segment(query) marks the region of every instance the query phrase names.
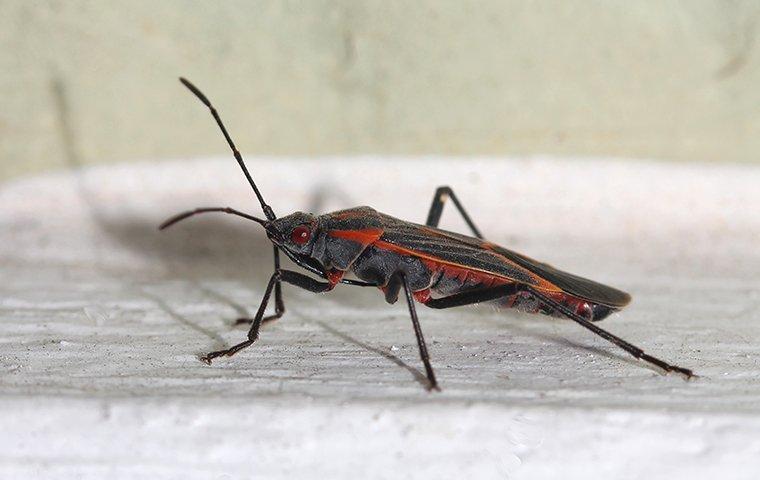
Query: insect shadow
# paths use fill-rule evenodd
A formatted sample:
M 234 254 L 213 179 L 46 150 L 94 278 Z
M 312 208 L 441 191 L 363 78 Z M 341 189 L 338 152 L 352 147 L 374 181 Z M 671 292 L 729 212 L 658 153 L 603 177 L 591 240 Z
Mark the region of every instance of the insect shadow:
M 63 148 L 62 155 L 71 172 L 80 197 L 87 206 L 88 213 L 103 234 L 115 244 L 139 255 L 150 259 L 153 263 L 146 276 L 155 277 L 181 275 L 185 278 L 204 278 L 223 277 L 227 279 L 246 279 L 257 283 L 262 281 L 262 289 L 271 274 L 271 244 L 260 229 L 249 223 L 219 218 L 205 218 L 159 235 L 157 228 L 159 218 L 107 214 L 100 206 L 99 185 L 88 181 L 77 128 L 72 113 L 71 98 L 66 78 L 54 70 L 50 75 L 49 86 L 56 112 L 56 126 Z M 305 211 L 319 212 L 335 204 L 355 204 L 354 200 L 338 185 L 323 181 L 310 192 L 309 199 L 303 207 Z M 250 204 L 238 206 L 256 213 L 258 208 L 252 196 Z M 130 211 L 127 203 L 121 211 Z
M 347 334 L 338 330 L 330 325 L 322 321 L 316 321 L 324 330 L 345 341 L 383 357 L 400 367 L 405 369 L 411 373 L 414 380 L 424 387 L 428 385 L 428 379 L 420 370 L 406 363 L 397 356 L 392 354 L 385 350 L 373 346 L 354 338 Z
M 225 218 L 208 217 L 161 234 L 156 229 L 157 219 L 138 216 L 110 216 L 99 207 L 97 185 L 88 182 L 79 148 L 76 128 L 72 121 L 68 92 L 65 81 L 61 76 L 53 75 L 50 86 L 57 110 L 58 130 L 65 148 L 63 154 L 74 178 L 74 182 L 91 218 L 102 234 L 108 238 L 109 243 L 151 260 L 152 268 L 144 275 L 149 278 L 181 276 L 186 279 L 192 279 L 199 292 L 215 301 L 230 307 L 238 318 L 250 317 L 257 305 L 244 305 L 203 283 L 210 278 L 223 278 L 243 281 L 257 289 L 264 287 L 271 273 L 271 244 L 263 232 L 254 225 Z M 313 212 L 323 212 L 331 205 L 356 203 L 340 186 L 325 182 L 315 185 L 303 210 Z M 181 315 L 173 309 L 161 297 L 139 288 L 139 294 L 148 299 L 175 321 L 209 338 L 218 349 L 226 343 L 220 335 Z M 421 372 L 391 353 L 358 340 L 320 321 L 323 329 L 345 341 L 381 356 L 410 372 L 416 381 L 424 385 L 427 379 Z M 377 298 L 370 292 L 345 290 L 332 299 L 345 305 L 366 303 L 368 297 Z M 230 324 L 234 326 L 236 318 L 230 318 Z
M 209 338 L 217 345 L 221 346 L 225 345 L 224 339 L 218 334 L 191 321 L 184 316 L 180 314 L 172 308 L 160 297 L 141 288 L 137 292 L 142 296 L 150 300 L 155 303 L 158 308 L 164 312 L 170 317 L 179 323 Z
M 610 351 L 601 347 L 571 340 L 558 333 L 546 333 L 547 324 L 554 324 L 558 327 L 567 323 L 559 319 L 549 318 L 543 319 L 545 324 L 540 326 L 537 322 L 531 325 L 526 324 L 530 319 L 526 313 L 518 313 L 509 319 L 502 318 L 498 318 L 496 328 L 504 329 L 508 331 L 510 335 L 520 334 L 538 340 L 548 342 L 585 354 L 590 354 L 639 367 L 642 366 L 641 362 L 627 356 Z M 657 373 L 657 370 L 646 365 L 643 366 Z M 544 331 L 538 331 L 539 326 Z

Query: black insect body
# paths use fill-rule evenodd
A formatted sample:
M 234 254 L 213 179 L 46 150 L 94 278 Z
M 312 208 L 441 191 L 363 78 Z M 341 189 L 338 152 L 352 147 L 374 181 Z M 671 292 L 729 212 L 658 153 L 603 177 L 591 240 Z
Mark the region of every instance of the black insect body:
M 618 346 L 634 356 L 667 372 L 677 372 L 688 378 L 693 376 L 691 370 L 672 365 L 647 354 L 641 349 L 598 327 L 595 323 L 628 304 L 631 297 L 620 290 L 568 273 L 486 241 L 450 187 L 441 187 L 436 191 L 425 226 L 397 219 L 365 206 L 317 216 L 299 212 L 278 219 L 263 198 L 218 114 L 205 95 L 186 79 L 180 79 L 210 110 L 226 139 L 263 209 L 266 220 L 229 208 L 202 208 L 180 214 L 161 224 L 161 230 L 198 213 L 222 212 L 239 216 L 262 225 L 274 248 L 274 269 L 246 340 L 228 349 L 212 352 L 202 358 L 208 363 L 219 356 L 230 356 L 257 341 L 261 324 L 281 317 L 285 310 L 280 284 L 285 282 L 313 292 L 328 292 L 340 283 L 355 286 L 381 288 L 388 303 L 394 303 L 402 292 L 408 306 L 430 389 L 439 389 L 415 308 L 415 301 L 432 308 L 442 309 L 485 302 L 494 302 L 504 307 L 568 318 Z M 451 199 L 473 233 L 473 237 L 437 229 L 446 199 Z M 306 274 L 280 268 L 280 251 L 297 265 L 326 281 L 319 281 Z M 266 306 L 274 293 L 275 313 L 265 317 Z M 350 271 L 358 280 L 345 278 Z

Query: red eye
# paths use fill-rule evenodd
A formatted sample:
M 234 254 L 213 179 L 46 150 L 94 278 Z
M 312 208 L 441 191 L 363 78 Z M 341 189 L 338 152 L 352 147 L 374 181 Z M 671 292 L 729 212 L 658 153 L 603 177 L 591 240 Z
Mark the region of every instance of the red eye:
M 309 240 L 311 233 L 310 229 L 306 226 L 300 226 L 296 228 L 291 232 L 291 241 L 296 244 L 300 245 L 304 245 Z

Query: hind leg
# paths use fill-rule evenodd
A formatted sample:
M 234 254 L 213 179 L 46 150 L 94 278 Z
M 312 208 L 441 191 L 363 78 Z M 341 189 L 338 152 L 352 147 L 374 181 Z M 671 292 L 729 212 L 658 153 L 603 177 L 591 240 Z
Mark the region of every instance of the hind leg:
M 436 189 L 426 222 L 427 226 L 437 227 L 441 217 L 446 200 L 450 198 L 471 230 L 475 237 L 483 240 L 483 236 L 473 222 L 453 191 L 450 186 L 441 186 Z

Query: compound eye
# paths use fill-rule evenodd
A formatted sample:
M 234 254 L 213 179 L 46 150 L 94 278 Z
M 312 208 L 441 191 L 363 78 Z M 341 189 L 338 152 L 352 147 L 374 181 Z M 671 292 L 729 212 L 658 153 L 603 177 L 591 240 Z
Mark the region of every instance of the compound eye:
M 292 242 L 298 245 L 303 245 L 309 241 L 311 235 L 311 231 L 309 227 L 305 226 L 299 226 L 294 229 L 291 233 L 291 238 L 290 236 Z

